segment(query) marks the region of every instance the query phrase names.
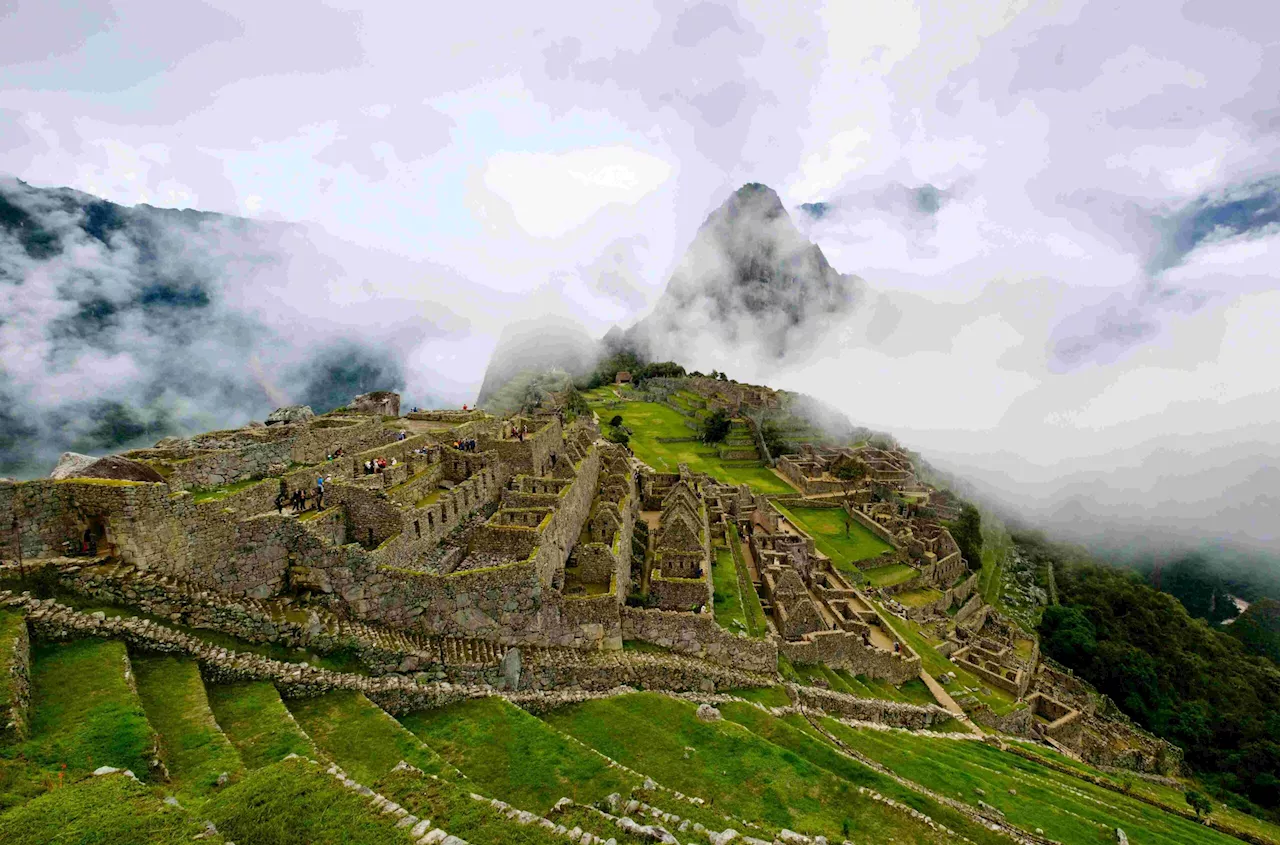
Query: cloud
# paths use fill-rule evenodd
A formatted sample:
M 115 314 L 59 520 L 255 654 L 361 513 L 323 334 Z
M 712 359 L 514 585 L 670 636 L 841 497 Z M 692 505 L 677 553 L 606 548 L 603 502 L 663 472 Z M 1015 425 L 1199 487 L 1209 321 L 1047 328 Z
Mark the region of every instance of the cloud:
M 580 226 L 609 204 L 632 205 L 656 189 L 670 177 L 672 167 L 660 158 L 627 147 L 608 147 L 578 150 L 557 154 L 505 152 L 490 157 L 484 172 L 484 183 L 511 206 L 517 221 L 526 232 L 541 239 L 559 237 Z

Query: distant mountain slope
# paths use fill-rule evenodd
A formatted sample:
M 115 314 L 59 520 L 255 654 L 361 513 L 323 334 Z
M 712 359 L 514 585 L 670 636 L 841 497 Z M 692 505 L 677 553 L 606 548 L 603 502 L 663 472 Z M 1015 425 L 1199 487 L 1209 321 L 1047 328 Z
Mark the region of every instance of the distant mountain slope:
M 46 474 L 62 450 L 98 453 L 168 435 L 225 426 L 263 417 L 277 405 L 299 402 L 323 411 L 370 389 L 400 388 L 406 381 L 400 357 L 383 342 L 391 330 L 364 336 L 345 327 L 303 321 L 294 308 L 299 296 L 314 299 L 327 277 L 338 277 L 345 269 L 307 252 L 308 240 L 301 228 L 197 211 L 123 206 L 66 188 L 42 189 L 0 175 L 0 475 Z
M 648 360 L 678 359 L 691 333 L 701 333 L 734 345 L 757 345 L 764 354 L 778 359 L 803 346 L 833 318 L 850 310 L 857 301 L 859 280 L 832 269 L 820 248 L 808 241 L 792 221 L 776 192 L 763 184 L 753 183 L 744 185 L 707 218 L 692 241 L 652 313 L 624 333 L 626 345 Z

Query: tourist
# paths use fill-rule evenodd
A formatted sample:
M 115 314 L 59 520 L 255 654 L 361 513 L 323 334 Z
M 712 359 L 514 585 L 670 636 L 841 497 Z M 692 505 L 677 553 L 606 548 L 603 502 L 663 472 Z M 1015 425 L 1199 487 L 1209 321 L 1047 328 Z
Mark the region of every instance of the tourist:
M 286 501 L 286 493 L 285 488 L 282 487 L 275 498 L 275 504 L 277 508 L 278 514 L 282 515 L 284 505 Z
M 397 441 L 402 441 L 406 439 L 406 432 L 402 430 L 397 433 Z
M 323 510 L 323 501 L 324 495 L 323 478 L 319 480 L 316 491 L 316 509 L 318 512 Z

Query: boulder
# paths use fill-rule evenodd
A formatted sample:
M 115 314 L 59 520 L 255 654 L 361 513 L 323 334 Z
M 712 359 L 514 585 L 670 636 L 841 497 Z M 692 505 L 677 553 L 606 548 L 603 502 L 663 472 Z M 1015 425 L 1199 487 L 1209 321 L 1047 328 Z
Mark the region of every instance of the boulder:
M 304 422 L 314 418 L 315 414 L 311 407 L 306 405 L 292 405 L 278 408 L 271 413 L 265 421 L 266 425 L 289 424 Z
M 722 715 L 718 709 L 708 704 L 704 703 L 699 705 L 696 712 L 696 716 L 699 721 L 706 722 L 714 722 L 722 720 Z
M 400 413 L 400 394 L 390 391 L 374 391 L 369 393 L 356 396 L 349 407 L 353 413 L 363 414 L 399 417 Z
M 140 462 L 119 456 L 107 456 L 99 458 L 68 452 L 62 454 L 50 477 L 56 479 L 93 478 L 154 483 L 164 483 L 165 479 L 153 468 Z

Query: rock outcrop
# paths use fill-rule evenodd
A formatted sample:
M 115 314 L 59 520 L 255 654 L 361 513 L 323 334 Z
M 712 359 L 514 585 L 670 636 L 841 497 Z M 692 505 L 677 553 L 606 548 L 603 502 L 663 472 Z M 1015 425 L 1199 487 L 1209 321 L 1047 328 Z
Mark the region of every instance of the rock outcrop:
M 155 469 L 137 461 L 119 456 L 107 456 L 99 458 L 66 451 L 61 457 L 50 477 L 55 479 L 88 478 L 156 483 L 162 483 L 166 480 Z

